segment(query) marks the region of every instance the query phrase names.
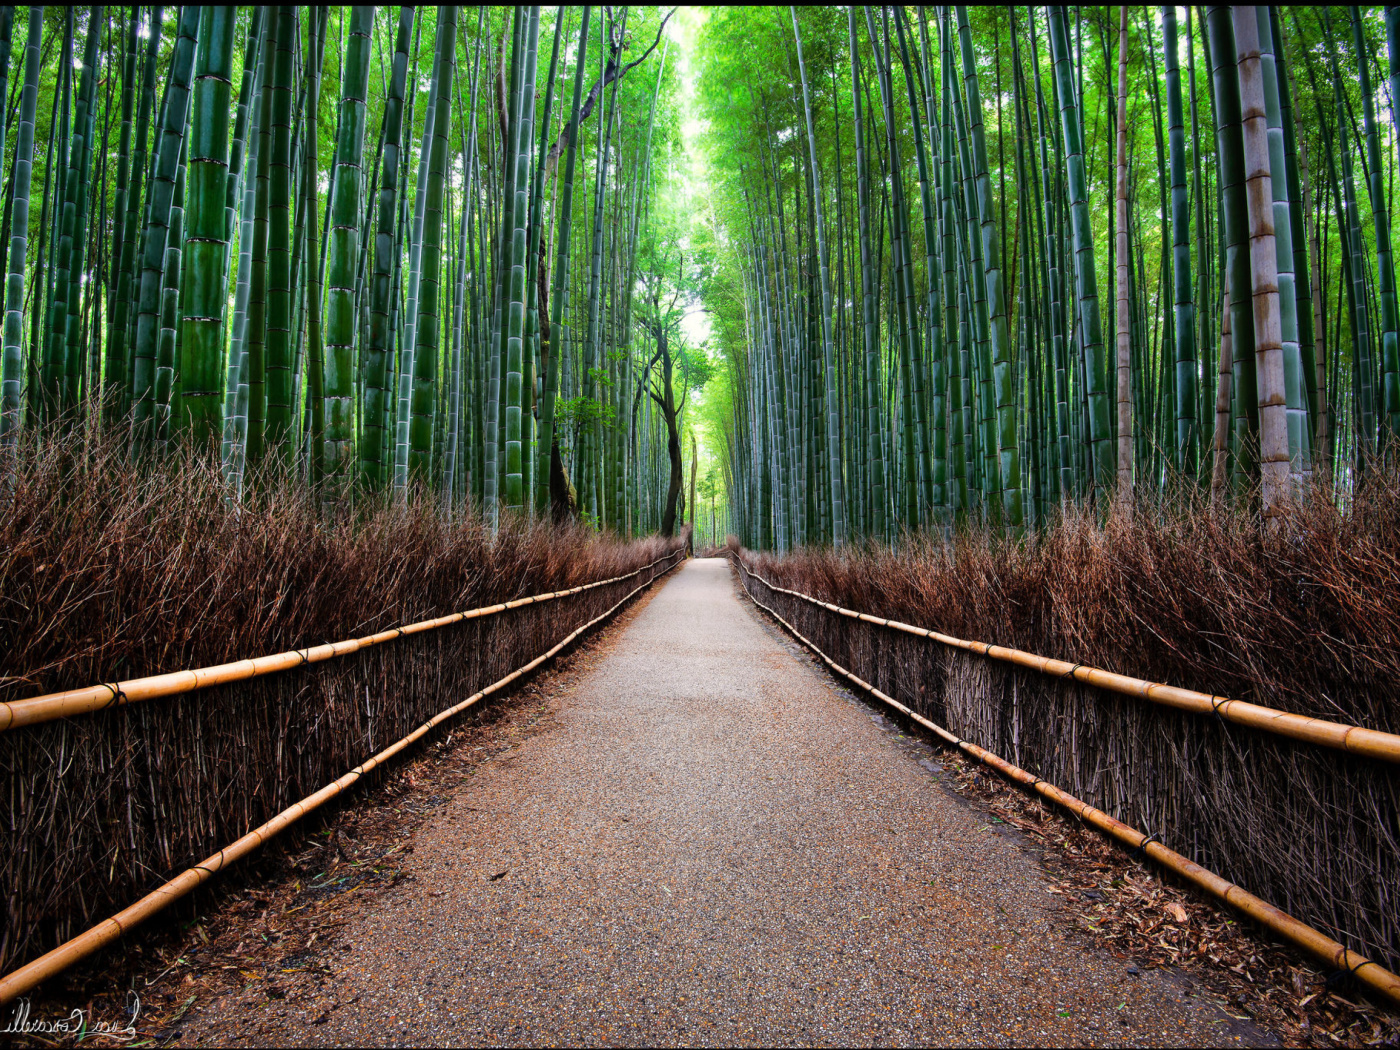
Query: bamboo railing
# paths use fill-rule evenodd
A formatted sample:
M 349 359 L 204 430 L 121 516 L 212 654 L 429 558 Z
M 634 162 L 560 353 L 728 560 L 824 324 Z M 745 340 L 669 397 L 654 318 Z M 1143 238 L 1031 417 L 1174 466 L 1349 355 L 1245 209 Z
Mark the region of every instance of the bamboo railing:
M 839 665 L 772 608 L 755 598 L 745 579 L 745 591 L 756 606 L 767 612 L 832 670 L 950 744 L 1075 814 L 1081 819 L 1136 852 L 1140 852 L 1212 896 L 1240 910 L 1255 921 L 1334 969 L 1351 973 L 1354 978 L 1396 1006 L 1400 1006 L 1400 977 L 1278 908 L 1160 843 L 1155 839 L 977 745 L 963 739 L 921 715 Z M 750 570 L 737 557 L 733 558 L 743 577 L 753 577 L 774 591 L 796 597 L 831 611 L 883 626 L 895 626 L 897 622 L 848 611 L 798 592 L 778 587 Z M 989 655 L 983 647 L 900 623 L 897 628 L 945 642 L 958 648 Z M 1022 663 L 1040 671 L 1044 668 Z M 1078 665 L 1063 664 L 1068 669 Z
M 752 576 L 773 591 L 797 598 L 836 614 L 938 642 L 944 645 L 1063 679 L 1070 678 L 1093 687 L 1200 714 L 1213 714 L 1236 724 L 1386 762 L 1400 763 L 1400 735 L 1304 716 L 1238 700 L 1139 679 L 1078 663 L 1050 658 L 1004 646 L 965 640 L 924 628 L 848 609 L 775 585 L 737 560 L 743 572 Z
M 418 622 L 366 636 L 212 666 L 90 686 L 17 701 L 0 702 L 0 732 L 62 718 L 89 713 L 116 706 L 167 697 L 267 675 L 351 654 L 410 635 L 433 630 L 472 619 L 483 618 L 521 607 L 551 601 L 627 580 L 676 555 L 676 550 L 630 573 L 565 590 L 526 597 Z
M 654 583 L 656 579 L 675 568 L 674 564 L 640 584 L 603 613 L 576 629 L 546 652 L 464 700 L 439 712 L 412 732 L 312 794 L 291 805 L 260 826 L 160 886 L 120 912 L 0 979 L 0 1004 L 7 1003 L 116 940 L 214 876 L 219 871 L 256 850 L 289 827 L 354 785 L 360 778 L 397 755 L 440 725 L 545 663 L 588 630 L 611 616 L 633 597 Z M 556 597 L 632 578 L 667 560 L 685 555 L 684 545 L 629 574 L 548 596 Z M 537 599 L 524 599 L 489 608 L 497 611 L 527 603 Z M 470 614 L 455 614 L 459 619 L 441 618 L 449 622 L 459 622 Z

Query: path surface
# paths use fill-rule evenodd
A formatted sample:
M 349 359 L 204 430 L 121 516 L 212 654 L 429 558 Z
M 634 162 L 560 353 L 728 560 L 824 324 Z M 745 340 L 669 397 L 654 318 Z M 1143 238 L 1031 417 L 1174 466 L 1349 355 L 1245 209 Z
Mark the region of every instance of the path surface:
M 1128 976 L 1125 963 L 1069 937 L 1069 922 L 1025 848 L 946 788 L 869 708 L 845 694 L 739 597 L 724 560 L 688 562 L 633 620 L 557 714 L 552 728 L 487 766 L 416 835 L 411 881 L 369 906 L 322 961 L 334 972 L 313 1000 L 277 1002 L 254 994 L 226 997 L 192 1020 L 185 1041 L 273 1044 L 608 1044 L 1131 1043 L 1217 1045 L 1249 1038 L 1212 1005 L 1188 996 L 1164 973 Z

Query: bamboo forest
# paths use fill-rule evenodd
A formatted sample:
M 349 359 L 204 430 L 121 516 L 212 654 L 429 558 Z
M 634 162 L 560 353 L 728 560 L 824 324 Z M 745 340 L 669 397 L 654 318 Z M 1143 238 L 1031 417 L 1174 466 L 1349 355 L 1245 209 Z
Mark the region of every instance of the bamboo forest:
M 974 10 L 897 8 L 772 14 L 736 10 L 713 15 L 702 34 L 700 93 L 718 150 L 716 216 L 725 246 L 712 297 L 731 381 L 732 419 L 721 431 L 733 523 L 747 545 L 783 548 L 979 523 L 1016 529 L 1049 525 L 1065 503 L 1104 504 L 1201 487 L 1220 500 L 1252 495 L 1271 516 L 1292 499 L 1343 499 L 1396 433 L 1396 310 L 1389 220 L 1397 146 L 1391 101 L 1400 67 L 1400 13 L 1359 9 L 1171 8 Z M 734 88 L 737 66 L 777 53 L 765 79 Z
M 704 385 L 705 365 L 668 343 L 675 297 L 633 291 L 667 247 L 653 228 L 675 143 L 675 68 L 666 69 L 665 11 L 580 11 L 348 8 L 6 8 L 0 32 L 0 87 L 17 98 L 6 148 L 8 272 L 3 441 L 43 425 L 121 427 L 135 456 L 165 456 L 176 442 L 219 452 L 232 500 L 269 470 L 293 471 L 332 505 L 362 494 L 430 489 L 448 510 L 469 504 L 490 515 L 578 514 L 615 531 L 674 531 L 681 424 L 689 390 Z
M 1400 6 L 138 6 L 0 7 L 0 1001 L 38 1046 L 57 1031 L 40 1018 L 119 1008 L 151 1043 L 330 1043 L 1173 1045 L 1394 1045 L 1400 1035 L 1400 304 L 1392 230 L 1400 203 Z
M 4 443 L 53 424 L 124 427 L 133 455 L 166 455 L 173 441 L 219 448 L 233 500 L 260 470 L 292 469 L 329 502 L 418 485 L 487 515 L 576 516 L 616 533 L 674 532 L 678 510 L 708 502 L 707 536 L 780 549 L 979 523 L 997 528 L 1045 527 L 1067 503 L 1103 506 L 1197 485 L 1216 499 L 1258 498 L 1267 517 L 1294 499 L 1343 499 L 1400 430 L 1400 343 L 1389 215 L 1397 148 L 1391 100 L 1400 17 L 1345 10 L 1237 9 L 1122 9 L 1114 19 L 1053 9 L 720 10 L 694 24 L 691 54 L 672 49 L 668 10 L 251 9 L 8 9 L 0 26 L 0 88 L 6 92 Z

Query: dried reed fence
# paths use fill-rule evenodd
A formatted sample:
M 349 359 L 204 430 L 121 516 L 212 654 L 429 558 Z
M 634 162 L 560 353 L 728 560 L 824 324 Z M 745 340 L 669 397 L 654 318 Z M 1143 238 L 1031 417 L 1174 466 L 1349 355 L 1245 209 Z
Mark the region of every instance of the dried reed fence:
M 229 512 L 218 475 L 196 459 L 137 471 L 115 450 L 60 443 L 27 449 L 0 531 L 0 701 L 348 638 L 429 617 L 618 577 L 655 562 L 680 543 L 604 541 L 581 530 L 503 528 L 497 540 L 476 520 L 443 523 L 428 504 L 368 507 L 355 519 L 327 528 L 316 505 L 272 478 L 252 505 Z M 533 659 L 668 566 L 667 561 L 642 574 L 560 599 L 403 638 L 330 661 L 191 693 L 0 733 L 0 884 L 4 893 L 0 971 L 54 946 L 328 782 L 439 712 Z
M 1265 537 L 1240 520 L 1220 516 L 1110 523 L 1105 530 L 1084 519 L 1071 520 L 1045 538 L 1020 544 L 964 535 L 951 548 L 917 542 L 900 551 L 803 552 L 783 558 L 736 551 L 745 566 L 776 584 L 846 608 L 1154 680 L 1215 690 L 1220 695 L 1394 733 L 1400 729 L 1400 575 L 1393 537 L 1400 534 L 1400 498 L 1385 488 L 1345 517 L 1320 507 L 1307 512 L 1290 535 Z M 745 584 L 832 659 L 917 712 L 1131 825 L 1155 834 L 1168 846 L 1395 971 L 1400 948 L 1400 768 L 1036 673 L 824 609 L 766 586 L 745 572 Z

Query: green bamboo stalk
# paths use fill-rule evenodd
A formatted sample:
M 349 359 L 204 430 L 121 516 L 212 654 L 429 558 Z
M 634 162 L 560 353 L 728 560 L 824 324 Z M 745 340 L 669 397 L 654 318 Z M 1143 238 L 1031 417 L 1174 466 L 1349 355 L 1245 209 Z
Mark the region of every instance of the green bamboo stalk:
M 505 425 L 505 505 L 517 513 L 525 507 L 522 448 L 524 320 L 527 276 L 528 218 L 530 186 L 529 161 L 533 138 L 532 117 L 536 60 L 539 26 L 539 6 L 530 6 L 524 40 L 525 47 L 519 98 L 514 104 L 515 119 L 508 133 L 506 162 L 514 167 L 510 197 L 506 202 L 506 231 L 510 233 L 507 278 L 507 315 L 504 334 L 506 342 Z
M 47 419 L 52 420 L 62 414 L 70 405 L 67 384 L 65 326 L 68 285 L 70 281 L 76 207 L 75 196 L 81 152 L 81 123 L 78 132 L 78 147 L 73 149 L 71 120 L 72 60 L 75 10 L 65 9 L 65 38 L 61 62 L 62 96 L 58 154 L 61 171 L 55 180 L 53 169 L 48 170 L 48 180 L 55 183 L 53 225 L 51 233 L 53 273 L 47 275 L 42 311 L 47 319 L 44 331 L 44 405 Z
M 1195 328 L 1191 278 L 1189 233 L 1190 207 L 1186 183 L 1185 133 L 1179 68 L 1176 11 L 1175 6 L 1162 6 L 1161 11 L 1163 30 L 1164 63 L 1166 74 L 1171 189 L 1172 265 L 1175 350 L 1175 399 L 1176 429 L 1174 447 L 1176 468 L 1192 476 L 1196 472 L 1198 443 Z
M 182 148 L 182 159 L 177 171 L 171 209 L 161 289 L 154 392 L 155 404 L 154 430 L 158 447 L 163 455 L 168 452 L 171 416 L 176 387 L 175 366 L 177 353 L 176 339 L 183 260 L 185 193 L 187 168 Z
M 148 447 L 154 438 L 156 348 L 160 325 L 160 309 L 169 222 L 183 146 L 198 28 L 199 8 L 182 8 L 168 83 L 165 110 L 149 191 L 150 200 L 142 250 L 135 349 L 133 434 L 138 447 Z
M 305 329 L 307 348 L 305 398 L 309 408 L 310 424 L 307 445 L 309 452 L 308 472 L 313 485 L 319 485 L 324 475 L 325 423 L 325 343 L 322 314 L 322 302 L 324 286 L 318 204 L 320 86 L 329 13 L 326 9 L 313 9 L 309 11 L 306 70 L 306 120 L 301 163 L 302 198 L 300 209 L 311 224 L 305 235 Z
M 915 392 L 916 369 L 912 332 L 917 326 L 911 323 L 913 291 L 906 232 L 907 206 L 903 191 L 902 169 L 897 134 L 898 123 L 894 108 L 887 35 L 883 45 L 868 7 L 866 11 L 867 29 L 873 45 L 885 130 L 885 144 L 888 157 L 891 221 L 891 245 L 894 258 L 893 333 L 898 356 L 901 397 L 902 470 L 899 488 L 903 523 L 911 529 L 921 524 L 921 513 L 926 505 L 920 481 L 927 478 L 927 471 L 921 469 L 924 462 L 922 400 Z
M 6 142 L 12 112 L 8 101 L 11 97 L 9 90 L 9 77 L 13 46 L 13 26 L 16 8 L 12 6 L 6 6 L 0 13 L 0 143 Z M 0 155 L 0 186 L 5 185 L 4 172 L 4 157 Z M 6 260 L 0 252 L 0 268 L 4 268 Z
M 416 192 L 414 199 L 414 215 L 408 262 L 407 291 L 402 312 L 403 321 L 398 378 L 398 406 L 393 487 L 396 498 L 402 501 L 407 497 L 411 451 L 411 422 L 418 338 L 419 304 L 421 296 L 422 258 L 434 125 L 438 111 L 437 98 L 438 78 L 435 71 L 430 77 L 428 98 L 426 104 Z
M 909 34 L 902 8 L 896 8 L 896 26 L 914 129 L 915 152 L 918 166 L 923 221 L 924 257 L 926 288 L 926 343 L 923 363 L 928 373 L 923 387 L 932 397 L 925 409 L 925 418 L 931 420 L 930 481 L 929 499 L 934 512 L 941 517 L 947 504 L 946 412 L 942 399 L 943 375 L 942 319 L 940 309 L 939 267 L 936 263 L 938 243 L 934 202 L 933 171 L 929 161 L 920 114 L 928 112 L 929 95 L 925 95 L 925 104 L 921 107 L 915 81 L 919 71 L 915 62 L 911 61 L 907 38 Z
M 598 362 L 603 353 L 601 315 L 604 288 L 602 279 L 603 263 L 604 219 L 607 178 L 614 126 L 617 121 L 619 80 L 613 80 L 608 105 L 599 119 L 605 126 L 599 140 L 599 155 L 595 185 L 588 293 L 588 325 L 583 366 L 583 391 L 590 418 L 584 425 L 579 465 L 580 507 L 597 521 L 600 483 L 601 435 L 598 388 Z M 624 40 L 628 11 L 625 7 L 620 18 L 620 35 Z
M 453 513 L 460 499 L 462 446 L 468 443 L 468 415 L 463 409 L 464 399 L 469 396 L 465 351 L 468 342 L 466 306 L 466 289 L 469 277 L 476 278 L 475 261 L 469 262 L 473 206 L 478 190 L 475 177 L 480 62 L 485 43 L 483 32 L 486 11 L 483 7 L 478 13 L 477 40 L 469 89 L 472 104 L 468 122 L 462 126 L 462 201 L 456 258 L 450 367 L 451 377 L 447 442 L 444 454 L 443 507 L 448 514 Z M 457 82 L 458 109 L 462 109 L 460 78 Z M 555 59 L 558 53 L 561 24 L 556 30 Z
M 103 395 L 109 421 L 118 418 L 122 405 L 122 395 L 126 384 L 124 338 L 119 338 L 118 331 L 124 336 L 127 313 L 123 299 L 126 294 L 126 275 L 123 268 L 125 247 L 130 238 L 128 196 L 137 192 L 132 184 L 133 175 L 139 182 L 140 172 L 131 168 L 131 150 L 137 71 L 139 9 L 134 7 L 129 20 L 124 54 L 122 88 L 122 115 L 114 209 L 113 254 L 109 294 L 110 314 L 107 332 Z
M 564 174 L 557 206 L 559 211 L 556 255 L 550 297 L 549 327 L 551 342 L 550 352 L 545 356 L 544 397 L 541 405 L 538 444 L 538 465 L 536 471 L 536 510 L 542 517 L 553 504 L 551 484 L 555 477 L 554 461 L 559 455 L 555 423 L 556 409 L 564 360 L 563 317 L 568 284 L 568 256 L 571 237 L 574 184 L 583 83 L 586 70 L 589 25 L 592 6 L 583 7 L 570 120 L 564 132 L 566 147 Z
M 140 98 L 135 125 L 135 144 L 131 159 L 126 207 L 118 267 L 118 287 L 114 312 L 111 357 L 114 368 L 108 370 L 114 382 L 120 384 L 113 411 L 120 417 L 130 412 L 134 387 L 134 331 L 132 310 L 137 304 L 137 245 L 142 232 L 141 226 L 143 191 L 147 166 L 147 147 L 154 106 L 156 63 L 163 7 L 156 5 L 151 10 L 151 27 L 141 74 Z M 137 18 L 133 16 L 132 34 L 136 33 Z M 39 260 L 42 264 L 42 241 Z
M 269 95 L 270 137 L 268 200 L 266 333 L 264 346 L 266 414 L 264 435 L 266 454 L 279 464 L 290 464 L 295 441 L 293 419 L 292 269 L 291 265 L 293 184 L 292 171 L 293 68 L 295 51 L 295 18 L 291 7 L 281 4 L 268 13 L 273 22 L 275 46 L 270 56 L 270 78 L 266 89 Z
M 1235 427 L 1233 444 L 1236 486 L 1240 489 L 1255 473 L 1258 460 L 1259 409 L 1258 388 L 1254 359 L 1256 346 L 1252 306 L 1253 283 L 1249 245 L 1249 217 L 1246 194 L 1246 171 L 1241 127 L 1242 115 L 1236 60 L 1235 32 L 1228 7 L 1211 7 L 1207 13 L 1209 52 L 1215 88 L 1217 120 L 1217 161 L 1219 165 L 1227 279 L 1230 296 L 1233 365 L 1231 386 Z
M 64 349 L 61 339 L 54 339 L 55 290 L 61 285 L 66 286 L 71 255 L 71 225 L 66 252 L 60 250 L 64 217 L 67 210 L 69 143 L 71 128 L 74 28 L 75 10 L 67 7 L 64 11 L 64 33 L 58 77 L 54 92 L 55 121 L 58 131 L 49 141 L 57 143 L 57 171 L 52 161 L 46 165 L 45 239 L 49 250 L 50 266 L 42 271 L 42 294 L 34 313 L 37 318 L 42 318 L 42 326 L 36 329 L 34 344 L 39 361 L 42 387 L 38 396 L 43 420 L 51 423 L 63 410 L 65 375 Z
M 1008 328 L 1007 301 L 1001 264 L 1000 239 L 993 214 L 993 198 L 988 168 L 980 92 L 965 5 L 958 5 L 959 32 L 972 147 L 973 175 L 976 185 L 986 289 L 990 312 L 990 337 L 997 426 L 997 446 L 999 457 L 1001 507 L 1005 522 L 1013 528 L 1021 527 L 1025 520 L 1021 484 L 1021 465 L 1016 416 L 1016 397 L 1010 336 Z
M 1065 8 L 1056 6 L 1051 8 L 1050 37 L 1066 155 L 1066 188 L 1068 192 L 1084 378 L 1084 389 L 1088 404 L 1090 485 L 1105 493 L 1113 478 L 1115 470 L 1105 373 L 1093 240 L 1087 194 L 1080 116 L 1071 61 Z
M 62 321 L 55 315 L 55 325 L 62 337 L 65 378 L 65 408 L 75 408 L 82 396 L 82 304 L 88 234 L 88 209 L 96 115 L 97 57 L 103 21 L 102 7 L 90 7 L 88 29 L 75 116 L 70 176 L 77 175 L 72 191 L 72 248 Z
M 1129 188 L 1127 146 L 1127 6 L 1120 8 L 1116 137 L 1116 186 L 1117 248 L 1115 254 L 1117 277 L 1116 328 L 1117 370 L 1117 505 L 1120 511 L 1130 511 L 1133 504 L 1134 465 L 1132 383 L 1130 318 L 1131 304 L 1129 285 Z
M 272 134 L 272 93 L 269 87 L 277 48 L 278 21 L 275 10 L 269 9 L 265 14 L 265 27 L 255 104 L 257 110 L 254 153 L 256 160 L 253 176 L 252 250 L 249 271 L 245 349 L 248 377 L 248 394 L 243 443 L 245 463 L 256 469 L 262 464 L 266 448 L 267 376 L 268 268 Z
M 506 247 L 503 241 L 504 225 L 497 222 L 495 238 L 483 238 L 482 257 L 490 256 L 492 289 L 490 327 L 484 326 L 482 353 L 486 393 L 484 408 L 482 452 L 483 496 L 483 510 L 493 528 L 498 524 L 501 455 L 500 444 L 501 436 L 501 303 L 505 268 L 502 262 Z M 512 22 L 512 42 L 518 42 L 521 30 L 520 8 L 516 6 Z M 488 121 L 488 150 L 494 155 L 497 121 Z M 522 48 L 512 47 L 512 63 L 510 85 L 514 85 L 517 62 Z M 513 168 L 507 166 L 500 174 L 507 178 L 513 176 Z M 484 225 L 491 226 L 489 216 L 483 216 Z
M 331 221 L 327 243 L 327 277 L 326 342 L 324 367 L 325 433 L 322 463 L 329 498 L 335 498 L 355 467 L 354 343 L 357 318 L 355 279 L 362 216 L 361 193 L 363 147 L 369 74 L 370 40 L 374 19 L 373 6 L 354 6 L 352 10 L 342 72 L 340 116 L 332 180 Z
M 530 189 L 527 246 L 526 300 L 522 384 L 523 388 L 522 481 L 525 505 L 535 517 L 537 492 L 536 473 L 539 461 L 536 427 L 544 365 L 542 355 L 547 349 L 548 301 L 547 297 L 548 241 L 543 225 L 543 202 L 549 142 L 549 130 L 559 58 L 565 31 L 565 21 L 561 10 L 557 15 L 544 103 L 539 109 L 539 146 Z M 541 299 L 546 313 L 541 314 Z
M 1400 332 L 1398 330 L 1396 279 L 1388 210 L 1384 189 L 1375 102 L 1370 71 L 1370 49 L 1364 37 L 1359 10 L 1352 7 L 1351 14 L 1355 55 L 1358 63 L 1363 107 L 1367 168 L 1376 242 L 1377 267 L 1379 282 L 1383 418 L 1388 428 L 1391 442 L 1400 437 Z
M 796 10 L 793 6 L 790 11 L 792 17 L 807 128 L 819 262 L 821 273 L 821 293 L 823 361 L 827 394 L 826 401 L 826 433 L 832 524 L 831 534 L 833 545 L 839 547 L 845 543 L 847 531 L 843 480 L 841 470 L 839 408 L 836 394 L 838 387 L 832 340 L 832 301 L 829 258 L 826 240 L 821 187 L 810 95 Z
M 1311 465 L 1315 465 L 1317 442 L 1315 437 L 1320 420 L 1317 404 L 1316 365 L 1316 327 L 1314 317 L 1312 270 L 1309 264 L 1306 222 L 1308 210 L 1302 185 L 1303 180 L 1299 162 L 1299 146 L 1291 97 L 1291 77 L 1285 55 L 1279 12 L 1276 5 L 1269 5 L 1269 14 L 1284 144 L 1286 191 L 1289 199 L 1298 340 L 1303 382 L 1302 427 L 1308 438 Z
M 255 15 L 245 50 L 243 89 L 240 93 L 240 115 L 243 134 L 236 140 L 230 174 L 236 165 L 239 169 L 238 243 L 239 247 L 225 407 L 225 424 L 222 447 L 222 465 L 234 505 L 241 500 L 247 445 L 251 371 L 249 344 L 251 325 L 250 313 L 257 186 L 256 174 L 262 137 L 257 134 L 255 114 L 266 69 L 267 18 L 261 8 Z
M 1286 435 L 1278 441 L 1280 451 L 1287 451 L 1287 467 L 1277 467 L 1279 479 L 1287 478 L 1287 490 L 1292 497 L 1302 496 L 1302 485 L 1312 474 L 1307 369 L 1301 347 L 1299 278 L 1306 284 L 1306 268 L 1301 275 L 1294 270 L 1303 245 L 1294 245 L 1295 230 L 1301 234 L 1301 223 L 1296 221 L 1298 183 L 1285 129 L 1287 114 L 1283 108 L 1284 80 L 1275 52 L 1273 7 L 1263 5 L 1255 9 L 1265 115 L 1272 202 L 1271 217 L 1275 239 L 1282 376 L 1267 376 L 1276 398 L 1280 384 L 1284 395 Z M 1265 381 L 1261 374 L 1261 391 Z
M 24 78 L 21 96 L 13 167 L 12 216 L 9 268 L 6 286 L 3 346 L 0 350 L 0 458 L 12 454 L 22 421 L 22 389 L 25 379 L 25 365 L 22 342 L 25 282 L 34 145 L 34 131 L 40 74 L 40 54 L 44 8 L 36 6 L 29 9 L 28 32 L 25 53 Z M 8 459 L 0 459 L 0 469 L 7 477 L 12 465 Z
M 944 83 L 941 123 L 942 137 L 941 153 L 942 169 L 939 188 L 942 244 L 943 287 L 946 291 L 945 329 L 951 334 L 956 326 L 958 344 L 948 352 L 949 454 L 952 476 L 950 501 L 955 525 L 966 524 L 969 506 L 968 465 L 967 446 L 971 429 L 967 424 L 969 365 L 968 347 L 969 318 L 965 288 L 956 281 L 959 261 L 954 183 L 954 122 L 952 112 L 955 73 L 952 59 L 951 18 L 946 9 L 940 24 L 940 66 Z
M 376 489 L 385 484 L 385 435 L 391 414 L 388 368 L 391 344 L 390 311 L 394 264 L 401 251 L 396 237 L 404 166 L 401 147 L 409 46 L 416 8 L 406 5 L 400 9 L 391 74 L 384 111 L 384 137 L 371 294 L 369 340 L 365 356 L 365 381 L 363 439 L 360 446 L 359 473 L 365 484 Z
M 40 275 L 37 282 L 38 301 L 31 311 L 31 322 L 27 368 L 27 411 L 30 418 L 37 421 L 47 421 L 49 411 L 48 379 L 42 334 L 44 330 L 43 320 L 46 316 L 51 265 L 46 266 L 46 252 L 51 246 L 51 232 L 50 214 L 55 179 L 51 177 L 54 169 L 54 157 L 58 136 L 50 133 L 46 153 L 44 186 L 39 227 L 39 240 L 35 272 Z M 59 125 L 57 117 L 61 91 L 54 90 L 49 128 Z M 69 39 L 65 32 L 65 54 Z
M 886 481 L 882 442 L 879 438 L 882 422 L 878 399 L 879 375 L 878 317 L 875 299 L 872 251 L 870 240 L 870 191 L 869 162 L 861 103 L 861 78 L 854 5 L 848 11 L 852 85 L 853 122 L 856 146 L 858 220 L 858 234 L 860 251 L 862 339 L 865 363 L 865 431 L 870 438 L 867 449 L 867 471 L 870 481 L 871 532 L 879 541 L 888 540 Z
M 967 438 L 972 452 L 970 481 L 985 522 L 997 521 L 1000 517 L 1000 464 L 997 449 L 998 442 L 986 277 L 980 233 L 982 221 L 969 127 L 970 116 L 963 102 L 955 71 L 948 79 L 948 89 L 952 96 L 952 110 L 958 138 L 957 171 L 961 192 L 954 201 L 957 218 L 960 279 L 969 283 L 968 302 L 969 306 L 968 323 L 971 357 L 963 373 L 969 383 Z
M 190 138 L 190 159 L 187 175 L 186 305 L 181 351 L 181 423 L 196 446 L 202 448 L 221 435 L 223 314 L 227 298 L 224 271 L 227 252 L 226 193 L 229 145 L 228 121 L 233 64 L 236 11 L 226 7 L 201 7 Z
M 425 140 L 424 148 L 429 151 L 429 169 L 425 200 L 416 337 L 413 361 L 413 388 L 411 408 L 409 466 L 411 476 L 426 482 L 431 478 L 431 462 L 436 405 L 439 338 L 438 310 L 442 256 L 441 245 L 444 184 L 451 115 L 451 84 L 455 67 L 456 7 L 439 7 L 433 79 L 435 112 L 431 142 Z

